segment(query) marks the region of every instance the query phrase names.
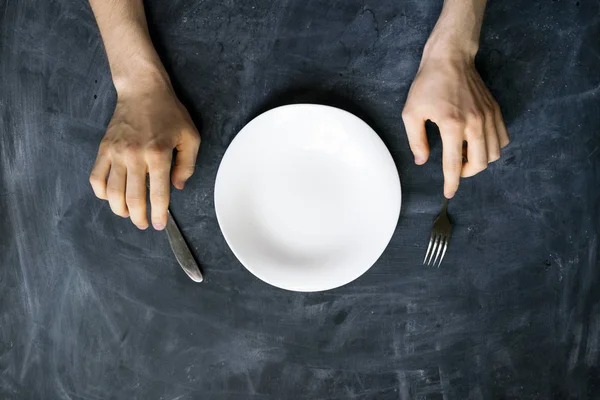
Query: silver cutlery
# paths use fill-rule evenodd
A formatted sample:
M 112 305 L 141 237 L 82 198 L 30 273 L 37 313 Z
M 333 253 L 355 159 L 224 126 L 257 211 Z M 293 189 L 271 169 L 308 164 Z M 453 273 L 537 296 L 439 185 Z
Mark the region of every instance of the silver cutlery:
M 178 226 L 169 209 L 167 211 L 167 223 L 165 229 L 170 246 L 174 254 L 176 259 L 181 267 L 188 276 L 191 279 L 195 282 L 199 283 L 203 281 L 203 276 Z M 148 177 L 146 182 L 148 190 L 150 190 L 150 183 Z
M 176 223 L 169 209 L 167 223 L 165 230 L 167 234 L 168 240 L 172 250 L 177 260 L 181 267 L 185 272 L 193 281 L 198 283 L 203 281 L 203 276 L 195 260 Z
M 448 199 L 445 199 L 440 213 L 434 223 L 429 243 L 423 265 L 434 266 L 437 264 L 438 269 L 441 264 L 447 249 L 452 230 L 452 226 L 448 217 L 447 213 Z

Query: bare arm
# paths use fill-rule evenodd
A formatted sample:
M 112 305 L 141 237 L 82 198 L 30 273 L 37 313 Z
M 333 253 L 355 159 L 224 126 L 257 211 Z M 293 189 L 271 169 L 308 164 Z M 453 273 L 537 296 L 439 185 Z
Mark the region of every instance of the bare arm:
M 425 131 L 425 121 L 430 120 L 436 123 L 440 130 L 443 146 L 444 193 L 447 198 L 453 197 L 459 185 L 460 177 L 468 177 L 476 174 L 487 168 L 488 163 L 495 161 L 500 157 L 500 149 L 508 144 L 509 139 L 498 104 L 494 100 L 475 69 L 474 61 L 479 45 L 479 39 L 486 0 L 445 0 L 441 15 L 425 46 L 419 70 L 411 87 L 403 113 L 403 117 L 411 149 L 415 157 L 415 162 L 420 165 L 426 162 L 429 156 L 429 147 Z M 465 140 L 467 144 L 466 150 L 462 147 Z M 463 163 L 463 155 L 468 160 Z
M 103 40 L 118 98 L 114 114 L 99 148 L 98 156 L 90 177 L 90 182 L 97 197 L 107 200 L 114 213 L 123 217 L 130 217 L 132 222 L 140 229 L 146 229 L 148 225 L 146 214 L 146 173 L 150 176 L 151 219 L 155 229 L 165 229 L 169 201 L 170 181 L 181 190 L 186 180 L 193 174 L 200 138 L 198 133 L 187 111 L 178 100 L 172 88 L 170 80 L 152 44 L 148 31 L 142 0 L 90 0 Z M 171 171 L 173 149 L 178 149 L 174 167 Z

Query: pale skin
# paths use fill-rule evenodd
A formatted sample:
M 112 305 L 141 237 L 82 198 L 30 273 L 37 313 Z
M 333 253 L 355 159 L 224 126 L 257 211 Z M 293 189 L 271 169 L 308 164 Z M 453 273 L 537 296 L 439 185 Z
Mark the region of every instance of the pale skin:
M 200 141 L 200 136 L 187 111 L 177 98 L 167 74 L 152 44 L 147 27 L 142 0 L 90 0 L 105 46 L 118 99 L 114 113 L 100 146 L 96 162 L 90 176 L 90 182 L 97 197 L 108 201 L 113 212 L 122 217 L 128 217 L 140 229 L 146 229 L 149 225 L 146 213 L 146 176 L 149 176 L 150 189 L 151 219 L 154 229 L 161 230 L 166 227 L 171 182 L 177 189 L 183 189 L 186 181 L 193 174 Z M 174 167 L 171 171 L 173 149 L 177 150 Z
M 420 67 L 410 89 L 406 104 L 402 113 L 411 150 L 418 165 L 424 164 L 429 156 L 429 146 L 425 130 L 425 121 L 430 120 L 438 125 L 442 140 L 443 151 L 444 195 L 448 198 L 453 198 L 458 188 L 460 179 L 475 175 L 487 168 L 488 164 L 500 159 L 501 149 L 509 143 L 509 137 L 498 105 L 484 84 L 475 68 L 474 61 L 478 49 L 480 33 L 486 0 L 445 0 L 441 15 L 425 46 Z
M 177 98 L 167 74 L 152 44 L 148 31 L 142 0 L 89 0 L 102 36 L 118 98 L 115 110 L 99 149 L 97 159 L 90 176 L 90 182 L 96 196 L 107 201 L 115 214 L 130 219 L 140 229 L 147 229 L 146 175 L 150 182 L 151 223 L 155 229 L 162 230 L 166 225 L 171 183 L 181 190 L 194 171 L 200 140 L 200 136 L 187 111 Z M 416 164 L 424 164 L 430 156 L 424 122 L 431 119 L 440 129 L 443 147 L 444 195 L 449 198 L 454 197 L 461 177 L 474 176 L 500 157 L 501 148 L 508 144 L 509 139 L 499 108 L 476 71 L 474 64 L 486 0 L 445 0 L 441 15 L 425 47 L 419 69 L 411 88 L 402 115 Z M 176 150 L 175 165 L 171 169 L 173 150 Z

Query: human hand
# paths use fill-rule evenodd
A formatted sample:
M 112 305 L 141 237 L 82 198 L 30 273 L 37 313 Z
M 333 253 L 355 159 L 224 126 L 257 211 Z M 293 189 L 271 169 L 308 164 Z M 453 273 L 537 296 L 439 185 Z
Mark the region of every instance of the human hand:
M 150 185 L 151 218 L 154 229 L 161 230 L 166 226 L 171 181 L 176 188 L 183 189 L 186 180 L 193 174 L 200 141 L 200 137 L 187 111 L 177 98 L 167 78 L 158 80 L 149 85 L 145 82 L 142 89 L 131 87 L 118 91 L 118 101 L 112 118 L 99 148 L 97 159 L 90 176 L 90 182 L 97 197 L 108 201 L 113 212 L 122 217 L 130 217 L 131 221 L 140 229 L 146 229 L 148 225 L 146 210 L 146 174 L 149 174 Z M 171 172 L 173 149 L 177 149 L 175 164 Z
M 444 194 L 446 198 L 452 198 L 458 189 L 460 177 L 470 177 L 486 169 L 488 164 L 500 158 L 501 149 L 509 143 L 509 137 L 498 105 L 484 84 L 474 65 L 474 55 L 444 46 L 441 51 L 433 45 L 425 49 L 421 65 L 409 92 L 402 116 L 406 129 L 410 147 L 415 159 L 415 164 L 422 165 L 427 161 L 430 152 L 425 129 L 425 121 L 430 120 L 439 126 L 443 147 Z M 463 163 L 463 156 L 467 159 Z M 466 142 L 466 148 L 462 145 Z

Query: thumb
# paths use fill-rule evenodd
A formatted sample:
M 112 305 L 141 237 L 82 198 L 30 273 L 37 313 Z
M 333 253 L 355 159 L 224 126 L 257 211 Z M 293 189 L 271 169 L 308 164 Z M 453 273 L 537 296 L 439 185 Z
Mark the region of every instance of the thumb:
M 428 159 L 430 151 L 425 128 L 425 120 L 405 110 L 402 115 L 403 122 L 404 122 L 410 148 L 414 156 L 415 162 L 418 166 L 424 164 Z
M 192 175 L 194 171 L 198 151 L 200 143 L 200 137 L 196 130 L 183 132 L 181 141 L 176 145 L 177 152 L 173 169 L 171 175 L 171 179 L 174 186 L 178 189 L 183 189 L 185 183 Z

